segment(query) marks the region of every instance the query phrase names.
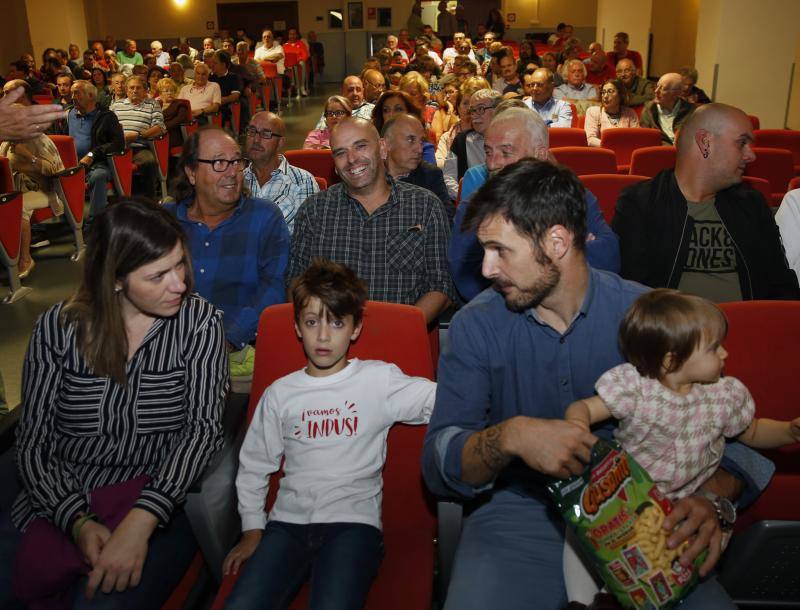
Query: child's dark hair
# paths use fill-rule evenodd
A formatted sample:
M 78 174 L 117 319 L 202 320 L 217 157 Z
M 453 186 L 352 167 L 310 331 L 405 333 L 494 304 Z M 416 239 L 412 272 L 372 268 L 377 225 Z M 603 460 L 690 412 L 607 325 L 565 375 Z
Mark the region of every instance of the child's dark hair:
M 656 289 L 640 296 L 629 309 L 621 324 L 619 332 L 620 345 L 625 356 L 642 376 L 658 379 L 680 368 L 703 341 L 722 341 L 727 334 L 727 320 L 723 312 L 712 302 L 704 298 L 669 289 Z M 664 370 L 665 355 L 672 353 L 668 369 Z
M 294 307 L 294 318 L 298 322 L 302 311 L 312 297 L 317 297 L 328 311 L 339 320 L 351 314 L 356 325 L 362 321 L 364 307 L 368 296 L 367 284 L 361 279 L 347 266 L 321 258 L 314 258 L 310 266 L 299 276 L 292 281 L 290 291 Z

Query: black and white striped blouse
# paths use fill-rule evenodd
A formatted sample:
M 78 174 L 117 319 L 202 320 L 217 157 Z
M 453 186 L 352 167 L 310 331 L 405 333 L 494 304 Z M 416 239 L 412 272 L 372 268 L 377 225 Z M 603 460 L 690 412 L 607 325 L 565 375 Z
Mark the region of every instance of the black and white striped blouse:
M 33 330 L 24 365 L 22 415 L 17 438 L 17 465 L 24 487 L 13 506 L 12 519 L 22 531 L 37 516 L 46 518 L 67 533 L 77 514 L 88 510 L 87 495 L 91 490 L 146 475 L 152 478 L 134 505 L 155 514 L 161 524 L 167 523 L 176 505 L 182 503 L 187 491 L 222 444 L 221 420 L 228 383 L 228 367 L 221 311 L 194 293 L 185 300 L 176 316 L 157 319 L 127 366 L 128 387 L 123 387 L 110 378 L 95 376 L 77 350 L 74 326 L 62 324 L 59 318 L 63 304 L 56 304 L 41 316 Z

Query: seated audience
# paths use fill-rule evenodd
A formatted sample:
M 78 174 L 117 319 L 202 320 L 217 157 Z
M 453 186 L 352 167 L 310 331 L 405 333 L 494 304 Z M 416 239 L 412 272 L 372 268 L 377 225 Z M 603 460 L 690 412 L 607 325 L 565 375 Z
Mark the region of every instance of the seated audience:
M 312 130 L 307 136 L 304 142 L 303 149 L 330 149 L 330 133 L 334 126 L 343 119 L 352 115 L 352 112 L 349 100 L 342 96 L 336 96 L 328 97 L 324 110 L 325 128 Z
M 593 50 L 590 44 L 590 57 L 584 61 L 587 69 L 586 82 L 598 86 L 603 85 L 606 81 L 616 78 L 615 64 L 611 63 L 599 43 L 591 43 L 598 46 Z
M 374 107 L 371 120 L 379 134 L 382 131 L 384 123 L 394 116 L 406 113 L 419 117 L 420 121 L 424 121 L 422 111 L 415 100 L 406 93 L 399 91 L 386 91 L 378 100 Z M 430 163 L 435 163 L 435 149 L 432 143 L 426 139 L 423 144 L 423 159 Z
M 285 301 L 284 277 L 289 252 L 289 235 L 286 223 L 278 207 L 271 201 L 248 197 L 243 194 L 243 174 L 244 162 L 239 145 L 221 128 L 205 126 L 190 136 L 185 144 L 178 165 L 179 180 L 175 194 L 176 203 L 168 203 L 163 206 L 175 215 L 186 234 L 193 266 L 197 270 L 196 289 L 200 295 L 210 299 L 224 312 L 224 327 L 229 353 L 228 361 L 233 379 L 244 381 L 251 376 L 255 353 L 253 348 L 259 317 L 265 307 Z
M 661 76 L 655 88 L 655 99 L 645 104 L 639 120 L 641 127 L 657 129 L 662 132 L 662 142 L 665 146 L 674 144 L 676 132 L 685 122 L 694 110 L 695 106 L 680 97 L 682 90 L 681 76 L 677 73 L 668 73 Z
M 534 42 L 527 40 L 522 40 L 519 45 L 519 57 L 517 61 L 517 71 L 520 79 L 525 72 L 529 64 L 533 63 L 537 67 L 541 67 L 541 61 L 535 49 Z
M 150 47 L 151 55 L 156 59 L 156 65 L 167 70 L 171 61 L 170 54 L 164 50 L 161 42 L 157 40 L 151 41 Z
M 244 172 L 244 183 L 249 190 L 251 197 L 269 200 L 276 204 L 282 212 L 290 234 L 293 230 L 295 216 L 299 207 L 305 199 L 319 190 L 319 186 L 314 178 L 308 171 L 291 165 L 281 153 L 285 143 L 284 137 L 286 129 L 284 122 L 279 116 L 270 112 L 261 111 L 255 114 L 245 132 L 245 156 L 250 162 Z
M 616 75 L 626 88 L 630 106 L 639 106 L 651 100 L 655 97 L 655 93 L 653 83 L 643 77 L 637 75 L 636 68 L 634 64 L 631 60 L 626 58 L 619 61 L 616 65 Z
M 230 70 L 231 62 L 230 55 L 224 51 L 220 50 L 214 52 L 214 57 L 211 64 L 212 73 L 208 80 L 219 85 L 221 95 L 220 102 L 220 106 L 223 124 L 224 127 L 229 126 L 233 132 L 237 131 L 233 123 L 232 111 L 231 107 L 235 104 L 239 104 L 244 86 L 241 78 Z M 246 112 L 243 117 L 240 113 L 240 120 L 247 120 Z
M 134 191 L 138 191 L 147 197 L 155 197 L 158 178 L 158 170 L 157 161 L 152 151 L 143 141 L 166 133 L 162 111 L 158 102 L 147 98 L 143 79 L 137 76 L 132 76 L 126 81 L 127 99 L 112 103 L 110 110 L 116 114 L 123 129 L 126 143 L 133 153 L 133 161 L 139 168 L 138 174 L 134 175 Z
M 309 197 L 301 207 L 295 221 L 290 264 L 287 276 L 290 280 L 299 276 L 318 255 L 349 266 L 369 285 L 369 299 L 411 304 L 421 307 L 427 323 L 432 324 L 455 296 L 446 263 L 446 252 L 450 229 L 441 203 L 430 191 L 386 177 L 377 131 L 372 124 L 361 119 L 349 118 L 338 124 L 332 132 L 331 141 L 334 163 L 342 182 Z M 420 231 L 408 231 L 416 226 L 425 227 Z
M 410 60 L 410 59 L 406 51 L 398 47 L 398 37 L 391 34 L 387 35 L 386 43 L 387 47 L 392 53 L 394 56 L 394 53 L 399 53 L 402 58 L 407 64 Z
M 264 85 L 266 81 L 264 72 L 259 62 L 249 56 L 249 44 L 245 41 L 241 41 L 236 44 L 236 53 L 232 58 L 232 63 L 245 67 L 249 74 L 250 81 L 254 83 L 251 87 L 255 92 L 255 84 L 260 85 Z
M 584 127 L 587 137 L 588 146 L 600 147 L 602 133 L 605 129 L 639 127 L 639 120 L 635 112 L 627 106 L 627 91 L 619 79 L 611 79 L 602 86 L 600 100 L 602 105 L 590 107 L 586 110 Z
M 774 218 L 762 195 L 757 190 L 740 185 L 745 165 L 754 160 L 752 126 L 748 117 L 739 109 L 722 104 L 708 104 L 698 108 L 683 125 L 678 143 L 675 169 L 663 171 L 654 178 L 624 190 L 618 201 L 612 225 L 620 240 L 622 263 L 621 276 L 650 286 L 674 288 L 718 302 L 758 299 L 800 299 L 797 276 L 788 267 Z
M 281 76 L 285 73 L 285 63 L 283 47 L 275 41 L 272 30 L 266 29 L 262 33 L 262 43 L 255 49 L 254 58 L 257 62 L 269 61 L 276 64 L 278 75 Z
M 193 117 L 206 121 L 205 115 L 216 113 L 220 108 L 222 96 L 219 84 L 209 81 L 210 70 L 204 63 L 199 63 L 195 65 L 194 74 L 194 80 L 191 85 L 185 85 L 180 91 L 178 97 L 182 99 L 186 99 L 190 101 Z
M 386 150 L 386 172 L 395 179 L 422 187 L 430 191 L 441 201 L 444 211 L 451 221 L 455 211 L 445 185 L 442 172 L 437 166 L 426 162 L 422 158 L 422 150 L 425 134 L 423 126 L 418 117 L 408 114 L 401 114 L 393 117 L 384 124 L 381 134 Z
M 526 156 L 544 161 L 552 161 L 548 150 L 549 134 L 545 124 L 538 115 L 524 107 L 503 109 L 499 108 L 487 129 L 485 137 L 486 163 L 469 169 L 464 176 L 462 191 L 462 202 L 469 201 L 475 192 L 492 176 Z M 462 225 L 468 206 L 461 204 L 457 209 L 448 256 L 451 272 L 458 291 L 463 300 L 468 301 L 490 285 L 490 281 L 482 276 L 481 265 L 483 258 L 483 249 L 477 240 L 475 231 L 466 229 Z M 594 195 L 587 191 L 585 197 L 587 233 L 585 247 L 586 259 L 592 267 L 618 272 L 620 263 L 618 239 L 607 225 Z
M 27 278 L 36 263 L 30 254 L 31 235 L 31 218 L 34 210 L 50 207 L 54 214 L 61 215 L 64 211 L 64 204 L 57 195 L 53 176 L 65 168 L 55 145 L 47 136 L 40 132 L 36 135 L 18 140 L 11 140 L 0 143 L 0 155 L 8 158 L 12 172 L 18 173 L 19 187 L 23 194 L 22 199 L 23 204 L 18 268 L 20 279 Z M 24 106 L 32 106 L 32 91 L 29 84 L 23 80 L 11 80 L 2 87 L 4 95 L 18 88 L 23 89 L 24 93 L 19 99 L 18 103 Z
M 681 67 L 678 71 L 682 78 L 682 85 L 681 98 L 690 103 L 695 105 L 711 103 L 710 99 L 704 91 L 696 86 L 698 78 L 698 71 L 692 67 Z
M 350 103 L 352 111 L 352 116 L 358 118 L 364 118 L 368 120 L 372 119 L 375 104 L 366 101 L 364 97 L 364 87 L 361 80 L 358 76 L 350 75 L 343 80 L 342 86 L 341 95 L 348 99 Z M 321 115 L 314 129 L 324 129 L 326 125 L 324 115 Z
M 175 84 L 179 92 L 184 86 L 193 84 L 193 79 L 187 77 L 184 70 L 183 66 L 180 62 L 176 61 L 170 64 L 169 69 L 169 75 Z
M 523 85 L 522 81 L 517 70 L 517 63 L 514 57 L 511 47 L 505 47 L 503 53 L 498 62 L 500 73 L 500 77 L 494 81 L 492 88 L 503 95 L 512 94 L 518 95 L 522 93 Z
M 183 37 L 179 39 L 179 48 L 180 54 L 187 55 L 192 62 L 196 61 L 198 59 L 199 53 L 198 49 L 193 48 L 189 43 L 188 39 Z
M 124 74 L 118 72 L 116 73 L 111 73 L 110 80 L 110 89 L 111 95 L 109 104 L 109 108 L 114 102 L 125 100 L 127 96 L 126 82 L 127 78 Z
M 442 53 L 444 46 L 443 42 L 434 32 L 432 25 L 424 25 L 422 34 L 430 43 L 430 49 L 435 52 Z
M 181 87 L 187 84 L 191 84 L 194 78 L 194 63 L 187 54 L 179 54 L 176 58 L 176 62 L 181 66 L 183 70 L 182 74 L 186 82 L 180 79 L 183 84 L 180 84 L 176 79 L 176 83 Z
M 627 33 L 623 32 L 619 32 L 614 36 L 613 43 L 613 50 L 607 52 L 608 61 L 613 65 L 618 65 L 621 60 L 626 59 L 632 62 L 637 71 L 636 74 L 643 75 L 643 66 L 642 57 L 639 52 L 629 49 L 629 37 Z
M 116 53 L 114 50 L 109 49 L 104 52 L 105 58 L 105 62 L 108 67 L 109 72 L 112 73 L 119 72 L 121 69 L 123 64 L 118 61 Z
M 158 82 L 157 89 L 159 94 L 158 99 L 161 105 L 163 115 L 164 123 L 169 135 L 169 148 L 183 145 L 183 136 L 181 128 L 181 124 L 188 124 L 191 120 L 191 111 L 183 104 L 174 103 L 177 95 L 177 88 L 173 79 L 169 78 L 164 78 Z
M 10 515 L 16 529 L 4 517 L 3 536 L 16 535 L 17 550 L 14 590 L 27 607 L 69 607 L 161 608 L 190 565 L 199 547 L 182 506 L 190 489 L 222 445 L 222 416 L 228 382 L 227 372 L 219 363 L 225 356 L 221 312 L 192 292 L 192 274 L 183 233 L 173 218 L 157 205 L 129 199 L 106 209 L 96 220 L 88 241 L 82 281 L 75 295 L 47 309 L 35 325 L 25 361 L 21 415 L 16 438 L 16 465 L 22 488 Z
M 775 220 L 780 232 L 782 242 L 789 266 L 800 279 L 800 189 L 795 189 L 786 193 L 775 216 Z
M 458 55 L 453 61 L 450 73 L 455 74 L 457 78 L 461 82 L 471 77 L 479 76 L 479 65 L 464 55 Z
M 364 95 L 366 102 L 374 104 L 380 96 L 386 89 L 386 82 L 384 76 L 379 70 L 371 69 L 367 69 L 362 72 L 360 77 L 364 87 Z
M 450 199 L 456 199 L 459 188 L 459 182 L 469 168 L 482 164 L 485 160 L 484 143 L 484 134 L 502 97 L 498 92 L 488 88 L 474 92 L 469 101 L 469 111 L 471 118 L 471 129 L 456 136 L 453 141 L 450 151 L 445 160 L 443 171 Z
M 299 83 L 295 83 L 294 85 L 298 92 L 298 95 L 304 96 L 308 96 L 308 92 L 305 87 L 305 77 L 306 61 L 309 57 L 309 50 L 305 43 L 301 38 L 297 29 L 291 26 L 287 32 L 287 38 L 283 43 L 284 51 L 294 51 L 298 56 L 298 62 L 297 66 Z
M 551 52 L 545 52 L 541 57 L 541 67 L 550 70 L 553 76 L 553 82 L 554 86 L 561 86 L 564 82 L 562 75 L 557 71 L 558 63 L 556 55 Z
M 56 84 L 56 100 L 62 107 L 66 108 L 72 104 L 71 93 L 71 87 L 74 81 L 73 75 L 69 74 L 67 75 L 61 75 L 57 77 Z
M 453 46 L 444 49 L 442 58 L 445 63 L 452 62 L 455 57 L 460 54 L 466 55 L 477 64 L 478 63 L 471 45 L 464 32 L 455 32 L 453 36 Z M 462 43 L 466 43 L 466 45 L 469 49 L 468 52 L 462 53 L 464 49 Z
M 236 482 L 243 536 L 223 563 L 223 574 L 242 572 L 225 604 L 229 610 L 287 607 L 304 581 L 310 580 L 311 600 L 323 598 L 327 607 L 351 610 L 362 609 L 384 553 L 381 528 L 382 473 L 387 451 L 387 434 L 395 421 L 421 425 L 428 421 L 434 400 L 436 384 L 426 379 L 405 376 L 397 366 L 379 361 L 347 360 L 350 343 L 358 338 L 363 325 L 363 310 L 368 296 L 366 285 L 350 268 L 324 260 L 317 260 L 289 287 L 295 313 L 295 328 L 302 341 L 308 366 L 274 382 L 261 398 L 243 444 Z M 318 422 L 351 430 L 319 438 L 302 423 L 312 411 L 309 407 L 339 404 L 345 399 L 359 408 Z M 264 508 L 271 475 L 273 484 L 284 456 L 286 475 L 282 478 L 275 504 L 267 516 Z M 306 502 L 305 497 L 326 499 L 321 502 Z
M 531 92 L 529 97 L 525 97 L 523 101 L 543 119 L 548 128 L 561 127 L 572 127 L 572 109 L 568 102 L 554 98 L 553 93 L 555 86 L 552 72 L 546 68 L 541 68 L 524 76 L 527 87 Z
M 112 94 L 109 85 L 108 77 L 106 71 L 100 68 L 93 68 L 91 71 L 91 81 L 96 89 L 96 99 L 99 106 L 103 108 L 108 109 L 112 100 Z
M 154 99 L 158 97 L 158 85 L 159 81 L 166 77 L 168 73 L 165 69 L 155 66 L 157 67 L 150 68 L 147 75 L 147 95 L 150 99 Z
M 553 92 L 553 97 L 562 100 L 576 104 L 578 103 L 597 102 L 599 98 L 598 90 L 595 86 L 586 82 L 587 73 L 587 69 L 584 63 L 579 59 L 571 59 L 565 62 L 564 72 L 566 79 L 565 83 L 555 88 Z

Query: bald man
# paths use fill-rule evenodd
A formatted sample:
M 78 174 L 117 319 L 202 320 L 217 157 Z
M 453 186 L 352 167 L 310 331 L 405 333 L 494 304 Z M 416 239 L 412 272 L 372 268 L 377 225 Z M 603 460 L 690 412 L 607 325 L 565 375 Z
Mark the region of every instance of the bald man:
M 421 308 L 428 324 L 435 321 L 454 296 L 446 258 L 450 228 L 440 201 L 428 190 L 396 180 L 386 174 L 384 163 L 387 156 L 386 147 L 372 123 L 364 119 L 348 118 L 337 124 L 331 133 L 331 146 L 336 172 L 343 181 L 310 197 L 301 206 L 296 217 L 287 277 L 289 281 L 303 272 L 315 256 L 321 256 L 348 266 L 368 283 L 370 300 L 410 304 Z
M 374 104 L 380 96 L 386 89 L 386 82 L 384 76 L 379 70 L 371 69 L 367 69 L 362 74 L 361 78 L 364 89 L 364 97 L 366 101 L 371 104 Z
M 286 221 L 290 234 L 293 230 L 295 217 L 300 206 L 305 199 L 319 190 L 317 182 L 308 171 L 292 166 L 280 152 L 284 146 L 285 125 L 282 119 L 274 113 L 261 111 L 255 114 L 245 132 L 245 156 L 250 162 L 244 172 L 244 182 L 250 190 L 250 197 L 269 200 L 278 205 Z
M 719 302 L 758 299 L 800 299 L 797 277 L 788 266 L 773 216 L 760 192 L 740 184 L 746 165 L 754 160 L 752 124 L 746 114 L 737 108 L 722 104 L 709 104 L 696 109 L 681 129 L 675 169 L 661 172 L 655 178 L 626 189 L 619 198 L 612 226 L 619 237 L 622 262 L 621 276 L 650 286 L 675 288 Z
M 637 69 L 633 62 L 629 59 L 622 59 L 616 65 L 616 75 L 622 82 L 625 86 L 629 96 L 628 102 L 630 106 L 639 106 L 650 100 L 654 99 L 655 94 L 653 84 L 645 78 L 638 76 Z
M 341 95 L 350 101 L 352 109 L 352 117 L 357 118 L 362 118 L 370 122 L 375 104 L 365 100 L 365 90 L 363 81 L 359 76 L 349 75 L 343 79 L 341 91 Z M 321 115 L 315 128 L 321 130 L 326 128 L 324 113 Z
M 655 97 L 653 101 L 646 102 L 640 118 L 640 127 L 659 129 L 662 135 L 662 144 L 672 146 L 675 141 L 675 133 L 694 111 L 695 106 L 680 97 L 683 89 L 682 76 L 677 73 L 665 73 L 659 80 L 655 89 Z
M 381 134 L 387 152 L 386 165 L 388 173 L 395 179 L 422 187 L 432 192 L 442 203 L 445 212 L 451 221 L 455 214 L 455 209 L 449 196 L 444 180 L 442 170 L 435 165 L 424 161 L 422 157 L 425 132 L 422 124 L 418 118 L 409 114 L 401 114 L 392 118 L 384 124 Z

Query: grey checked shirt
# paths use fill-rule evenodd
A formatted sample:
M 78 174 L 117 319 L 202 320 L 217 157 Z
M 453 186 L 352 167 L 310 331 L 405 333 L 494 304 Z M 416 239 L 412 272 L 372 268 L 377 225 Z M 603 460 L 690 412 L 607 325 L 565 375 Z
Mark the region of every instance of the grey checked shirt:
M 425 293 L 437 291 L 456 299 L 447 263 L 447 252 L 450 229 L 440 201 L 428 190 L 386 177 L 392 189 L 388 201 L 370 215 L 358 201 L 349 196 L 342 182 L 308 198 L 298 211 L 292 240 L 288 279 L 296 277 L 308 267 L 313 257 L 322 257 L 348 266 L 367 282 L 371 300 L 409 304 L 415 304 Z
M 293 231 L 295 217 L 300 206 L 309 196 L 319 191 L 319 187 L 313 176 L 307 171 L 290 165 L 284 156 L 279 155 L 280 162 L 278 166 L 272 173 L 268 182 L 261 186 L 254 172 L 248 166 L 244 172 L 244 180 L 250 191 L 250 197 L 269 200 L 277 204 L 281 211 L 287 224 L 290 235 Z

